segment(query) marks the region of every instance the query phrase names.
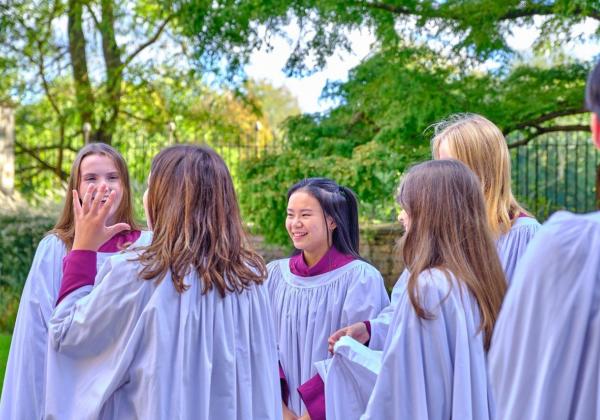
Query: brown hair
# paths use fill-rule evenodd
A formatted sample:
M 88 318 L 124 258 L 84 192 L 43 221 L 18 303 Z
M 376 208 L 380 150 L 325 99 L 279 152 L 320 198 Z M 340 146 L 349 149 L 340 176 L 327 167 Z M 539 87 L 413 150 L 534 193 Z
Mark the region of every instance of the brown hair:
M 435 134 L 432 140 L 433 159 L 439 159 L 439 151 L 441 143 L 447 140 L 452 157 L 465 163 L 478 177 L 483 187 L 488 222 L 492 233 L 496 237 L 509 231 L 513 220 L 526 211 L 516 200 L 512 193 L 511 186 L 511 164 L 509 151 L 504 136 L 497 126 L 482 116 L 474 114 L 456 114 L 445 120 L 435 124 Z
M 417 282 L 419 274 L 426 270 L 436 268 L 453 274 L 458 282 L 464 284 L 474 296 L 479 306 L 481 317 L 480 330 L 484 331 L 484 344 L 486 351 L 489 347 L 492 334 L 506 288 L 506 281 L 487 222 L 484 202 L 480 183 L 476 176 L 460 161 L 451 159 L 427 162 L 415 166 L 407 173 L 399 189 L 398 202 L 407 213 L 410 219 L 410 227 L 403 237 L 402 256 L 410 274 L 408 282 L 408 293 L 412 304 L 418 316 L 424 319 L 431 319 L 431 315 L 420 304 L 418 286 Z
M 222 297 L 228 292 L 239 292 L 254 283 L 259 284 L 263 282 L 267 274 L 263 259 L 249 247 L 247 235 L 244 230 L 233 184 L 228 168 L 222 158 L 209 147 L 190 145 L 176 145 L 162 150 L 152 162 L 147 201 L 147 211 L 154 232 L 152 242 L 139 257 L 143 267 L 141 277 L 146 280 L 155 279 L 159 283 L 170 269 L 173 282 L 178 293 L 184 292 L 189 286 L 184 283 L 184 277 L 194 270 L 202 281 L 204 294 L 215 286 Z
M 121 182 L 123 189 L 123 195 L 118 208 L 115 214 L 115 221 L 129 224 L 132 230 L 140 229 L 134 217 L 129 175 L 126 162 L 117 150 L 109 145 L 102 143 L 91 143 L 80 149 L 72 165 L 66 195 L 64 207 L 56 224 L 49 234 L 56 234 L 65 244 L 67 249 L 71 249 L 73 243 L 75 231 L 73 208 L 73 198 L 72 191 L 78 189 L 81 179 L 80 168 L 84 158 L 91 155 L 101 155 L 109 157 L 114 163 L 119 173 Z

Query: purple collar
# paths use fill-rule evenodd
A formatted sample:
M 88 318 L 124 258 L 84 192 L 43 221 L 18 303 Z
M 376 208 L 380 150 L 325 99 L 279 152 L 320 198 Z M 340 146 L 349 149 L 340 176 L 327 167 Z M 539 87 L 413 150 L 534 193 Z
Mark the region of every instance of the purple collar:
M 102 252 L 109 253 L 122 251 L 124 248 L 138 240 L 141 235 L 141 231 L 137 230 L 131 231 L 126 231 L 118 233 L 102 245 L 98 250 L 98 252 Z
M 327 273 L 343 266 L 356 259 L 355 257 L 343 254 L 337 250 L 333 245 L 327 252 L 314 266 L 308 267 L 303 257 L 302 252 L 290 258 L 289 263 L 290 271 L 295 275 L 302 277 L 309 277 Z

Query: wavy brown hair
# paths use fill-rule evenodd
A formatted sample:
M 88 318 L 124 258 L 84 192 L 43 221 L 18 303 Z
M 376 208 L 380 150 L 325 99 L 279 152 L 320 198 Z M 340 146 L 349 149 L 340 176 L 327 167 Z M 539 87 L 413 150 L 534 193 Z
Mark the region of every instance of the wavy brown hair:
M 408 171 L 399 189 L 398 202 L 410 217 L 410 226 L 403 239 L 402 256 L 409 271 L 408 292 L 410 300 L 418 316 L 430 320 L 432 316 L 420 304 L 418 281 L 419 274 L 426 270 L 436 268 L 445 272 L 448 277 L 451 272 L 460 284 L 465 285 L 475 298 L 479 306 L 481 317 L 480 331 L 484 331 L 484 348 L 488 350 L 494 327 L 506 289 L 506 281 L 486 218 L 486 210 L 479 180 L 467 166 L 459 161 L 450 159 L 426 162 L 415 166 Z
M 496 237 L 509 231 L 514 220 L 522 213 L 528 214 L 522 205 L 518 203 L 512 192 L 511 185 L 511 164 L 510 155 L 506 141 L 500 129 L 490 121 L 482 116 L 475 114 L 456 114 L 434 125 L 435 129 L 435 135 L 432 140 L 433 157 L 439 160 L 439 150 L 442 142 L 447 141 L 452 157 L 465 163 L 478 177 L 483 187 L 484 199 L 486 206 L 488 221 L 492 234 Z
M 67 249 L 71 249 L 74 240 L 75 228 L 73 206 L 73 198 L 72 191 L 78 189 L 81 180 L 80 167 L 84 158 L 91 155 L 101 155 L 109 157 L 114 163 L 119 173 L 123 192 L 122 198 L 118 208 L 115 214 L 115 223 L 128 223 L 133 231 L 140 229 L 134 217 L 130 182 L 127 164 L 119 152 L 109 145 L 102 143 L 91 143 L 80 149 L 72 165 L 67 188 L 65 202 L 63 209 L 55 226 L 48 234 L 56 234 L 65 244 Z
M 259 284 L 265 280 L 267 273 L 264 261 L 249 245 L 248 237 L 243 226 L 231 176 L 223 159 L 209 147 L 192 145 L 176 145 L 162 150 L 152 161 L 147 200 L 147 213 L 154 231 L 152 242 L 139 257 L 143 267 L 141 274 L 142 279 L 161 281 L 170 270 L 175 289 L 182 294 L 189 286 L 184 283 L 184 277 L 194 270 L 201 280 L 203 294 L 215 287 L 223 297 L 228 292 L 239 292 L 254 283 Z

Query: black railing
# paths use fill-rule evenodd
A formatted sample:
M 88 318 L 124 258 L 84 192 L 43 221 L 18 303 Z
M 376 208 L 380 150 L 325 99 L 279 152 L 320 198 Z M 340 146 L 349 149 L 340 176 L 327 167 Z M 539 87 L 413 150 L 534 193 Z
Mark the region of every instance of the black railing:
M 555 211 L 563 209 L 579 213 L 592 211 L 597 208 L 596 189 L 596 178 L 597 168 L 600 163 L 600 152 L 592 145 L 590 133 L 582 132 L 564 132 L 547 134 L 532 141 L 528 144 L 511 150 L 513 190 L 518 200 L 522 203 L 542 221 Z

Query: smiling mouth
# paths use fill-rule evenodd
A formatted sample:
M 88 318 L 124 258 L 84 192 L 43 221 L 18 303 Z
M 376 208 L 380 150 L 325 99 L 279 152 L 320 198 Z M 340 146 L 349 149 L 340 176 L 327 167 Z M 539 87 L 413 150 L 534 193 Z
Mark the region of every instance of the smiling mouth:
M 299 239 L 304 237 L 308 234 L 306 233 L 300 233 L 294 232 L 293 231 L 292 236 L 295 239 Z

